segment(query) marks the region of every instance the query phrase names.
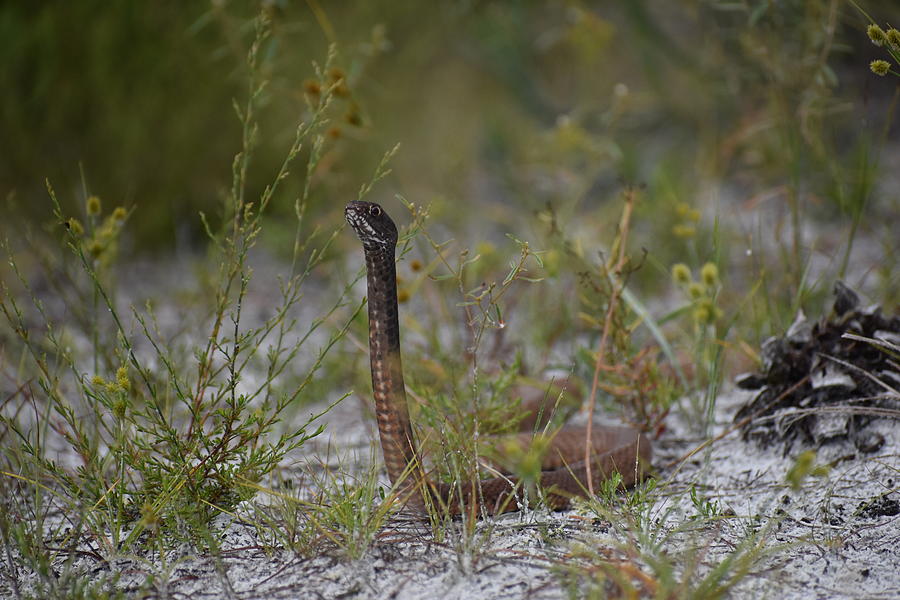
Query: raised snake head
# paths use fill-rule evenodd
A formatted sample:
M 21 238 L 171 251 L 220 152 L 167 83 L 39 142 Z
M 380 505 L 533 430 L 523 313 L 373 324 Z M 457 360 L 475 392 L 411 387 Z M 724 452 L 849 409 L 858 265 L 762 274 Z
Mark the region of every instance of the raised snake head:
M 397 227 L 381 206 L 375 203 L 360 201 L 352 201 L 345 207 L 345 217 L 347 221 L 354 230 L 361 241 L 366 251 L 379 250 L 392 252 L 398 240 L 398 232 Z

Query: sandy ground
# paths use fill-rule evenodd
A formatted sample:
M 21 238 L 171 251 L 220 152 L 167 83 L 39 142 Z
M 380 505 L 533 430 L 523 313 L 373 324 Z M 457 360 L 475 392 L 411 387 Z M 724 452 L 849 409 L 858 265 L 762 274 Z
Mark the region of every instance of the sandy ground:
M 699 444 L 676 414 L 657 446 L 655 459 L 661 482 L 646 508 L 649 537 L 631 541 L 647 556 L 670 556 L 676 582 L 692 571 L 694 584 L 729 559 L 742 544 L 756 544 L 753 559 L 732 569 L 748 571 L 725 597 L 807 599 L 830 598 L 900 598 L 900 529 L 897 486 L 900 481 L 900 431 L 893 420 L 871 425 L 886 438 L 876 454 L 861 456 L 848 441 L 820 447 L 816 462 L 835 464 L 827 476 L 808 479 L 800 490 L 791 490 L 784 481 L 798 451 L 762 450 L 730 434 L 674 469 L 669 465 Z M 443 541 L 434 541 L 427 524 L 399 516 L 383 529 L 362 557 L 351 561 L 338 550 L 307 558 L 286 550 L 266 552 L 256 528 L 226 516 L 219 518 L 221 557 L 200 556 L 187 546 L 164 555 L 124 556 L 105 564 L 89 557 L 75 558 L 74 569 L 103 578 L 118 577 L 115 588 L 146 598 L 148 575 L 154 575 L 149 598 L 392 598 L 414 600 L 440 598 L 552 598 L 581 597 L 587 593 L 586 581 L 566 578 L 567 566 L 597 564 L 599 554 L 632 566 L 647 575 L 647 583 L 632 579 L 644 593 L 652 591 L 654 571 L 642 556 L 626 555 L 622 529 L 577 507 L 565 512 L 525 511 L 483 521 L 471 539 L 452 529 Z M 279 474 L 284 479 L 327 456 L 344 467 L 365 469 L 375 437 L 373 427 L 352 397 L 327 415 L 329 429 Z M 716 430 L 727 428 L 738 405 L 749 397 L 737 390 L 721 397 L 717 407 Z M 718 518 L 699 520 L 689 492 L 692 485 L 698 498 L 713 506 Z M 0 596 L 14 597 L 9 579 L 0 579 Z M 594 591 L 616 595 L 613 584 L 603 584 Z M 26 589 L 29 573 L 17 571 Z
M 442 540 L 435 540 L 427 523 L 399 515 L 377 534 L 362 556 L 352 559 L 334 546 L 312 557 L 275 547 L 264 529 L 247 524 L 272 497 L 261 494 L 232 516 L 223 515 L 215 522 L 222 551 L 216 558 L 183 545 L 162 555 L 149 550 L 106 560 L 88 553 L 60 557 L 53 568 L 60 573 L 74 569 L 135 598 L 395 598 L 399 599 L 616 597 L 618 589 L 601 576 L 619 569 L 643 596 L 650 596 L 661 577 L 684 583 L 683 597 L 718 597 L 715 588 L 701 588 L 703 578 L 727 566 L 722 586 L 737 578 L 724 597 L 805 599 L 836 598 L 900 599 L 900 431 L 895 420 L 876 421 L 871 426 L 886 442 L 873 454 L 861 454 L 848 440 L 818 447 L 816 463 L 833 465 L 826 476 L 808 478 L 797 491 L 785 484 L 785 476 L 804 447 L 761 449 L 732 433 L 680 462 L 704 441 L 689 425 L 700 421 L 675 412 L 667 419 L 665 433 L 656 441 L 654 462 L 659 483 L 640 512 L 645 526 L 637 533 L 578 506 L 564 512 L 526 511 L 483 520 L 468 537 L 456 523 Z M 375 424 L 356 397 L 349 397 L 325 416 L 326 432 L 283 463 L 283 469 L 263 485 L 274 487 L 289 479 L 297 490 L 309 484 L 309 473 L 328 465 L 350 474 L 364 472 L 377 454 Z M 15 579 L 24 594 L 35 577 L 15 556 L 0 552 L 0 598 L 16 598 Z M 748 393 L 731 389 L 718 398 L 710 438 L 728 429 L 739 406 L 750 398 Z M 567 575 L 572 572 L 588 573 L 592 564 L 599 575 L 592 581 Z M 165 320 L 179 322 L 185 317 L 177 314 Z M 271 300 L 260 296 L 258 305 Z

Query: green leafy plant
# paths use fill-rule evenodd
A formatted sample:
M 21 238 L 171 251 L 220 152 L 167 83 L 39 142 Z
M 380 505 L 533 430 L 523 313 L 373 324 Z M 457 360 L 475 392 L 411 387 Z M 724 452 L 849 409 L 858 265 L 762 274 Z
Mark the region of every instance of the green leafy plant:
M 306 172 L 309 178 L 320 156 L 329 101 L 338 83 L 326 79 L 327 65 L 318 71 L 323 81 L 321 99 L 296 130 L 294 140 L 278 172 L 255 200 L 248 198 L 247 181 L 258 140 L 257 110 L 265 98 L 266 80 L 260 76 L 261 55 L 269 40 L 269 21 L 261 16 L 248 56 L 251 77 L 246 104 L 234 107 L 242 125 L 242 151 L 234 158 L 232 189 L 225 199 L 218 226 L 203 217 L 213 248 L 210 264 L 216 272 L 207 304 L 197 309 L 197 322 L 207 333 L 185 330 L 188 339 L 166 339 L 152 304 L 124 311 L 113 283 L 117 245 L 126 232 L 127 211 L 117 208 L 104 217 L 100 200 L 89 194 L 85 203 L 86 225 L 64 213 L 55 191 L 48 185 L 58 231 L 62 230 L 65 248 L 63 254 L 41 253 L 49 269 L 43 277 L 65 291 L 60 296 L 79 318 L 74 322 L 58 318 L 31 278 L 17 266 L 22 259 L 8 242 L 4 245 L 17 283 L 3 284 L 0 307 L 17 344 L 6 349 L 17 360 L 4 366 L 4 375 L 16 381 L 15 409 L 0 416 L 4 441 L 3 511 L 8 524 L 16 514 L 26 526 L 4 528 L 4 540 L 22 550 L 40 579 L 37 589 L 52 595 L 55 588 L 49 566 L 61 554 L 70 556 L 88 535 L 102 557 L 114 556 L 146 543 L 163 549 L 171 539 L 210 540 L 210 520 L 255 495 L 259 481 L 287 455 L 323 431 L 315 422 L 330 406 L 301 423 L 283 424 L 291 407 L 308 399 L 310 385 L 328 354 L 363 305 L 357 302 L 346 312 L 348 284 L 330 307 L 303 325 L 294 316 L 310 273 L 322 263 L 335 236 L 310 233 L 303 220 L 310 187 L 295 202 L 296 232 L 291 271 L 279 281 L 269 314 L 253 323 L 244 310 L 254 273 L 248 261 L 262 230 L 262 217 L 303 149 L 308 147 Z M 321 338 L 299 378 L 288 377 L 315 334 Z M 46 536 L 61 540 L 52 552 L 39 549 Z M 46 517 L 59 509 L 69 516 L 63 522 Z M 55 458 L 59 444 L 73 460 Z M 319 330 L 330 323 L 334 330 L 322 336 Z

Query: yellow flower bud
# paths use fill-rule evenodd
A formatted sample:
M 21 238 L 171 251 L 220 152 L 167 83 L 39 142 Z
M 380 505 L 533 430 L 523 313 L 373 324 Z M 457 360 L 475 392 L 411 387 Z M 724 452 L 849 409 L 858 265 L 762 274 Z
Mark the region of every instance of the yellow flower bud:
M 890 72 L 890 63 L 884 60 L 879 59 L 873 60 L 870 64 L 870 68 L 873 73 L 880 76 L 884 76 Z
M 870 24 L 867 29 L 867 33 L 869 37 L 873 44 L 877 46 L 882 46 L 886 39 L 886 35 L 884 31 L 876 24 Z
M 98 215 L 101 211 L 101 203 L 99 197 L 92 195 L 87 199 L 86 206 L 87 215 L 94 216 Z
M 78 219 L 73 218 L 69 218 L 65 223 L 66 228 L 76 237 L 80 236 L 84 233 L 84 229 L 82 225 Z
M 703 285 L 697 282 L 691 282 L 688 288 L 688 293 L 691 298 L 696 300 L 704 296 L 705 290 Z
M 708 261 L 701 269 L 701 279 L 704 285 L 711 288 L 718 284 L 718 270 L 716 265 Z
M 886 33 L 886 38 L 887 40 L 895 50 L 900 50 L 900 31 L 894 28 L 890 28 Z
M 682 238 L 688 238 L 693 237 L 696 233 L 696 229 L 694 226 L 682 224 L 677 224 L 672 227 L 672 231 L 675 236 Z
M 689 267 L 683 263 L 678 263 L 672 266 L 671 272 L 673 280 L 677 283 L 683 285 L 689 283 L 691 280 L 691 272 Z
M 119 367 L 116 373 L 116 380 L 117 384 L 121 389 L 122 391 L 126 391 L 130 389 L 130 381 L 128 377 L 128 372 L 127 367 L 123 365 L 124 366 Z

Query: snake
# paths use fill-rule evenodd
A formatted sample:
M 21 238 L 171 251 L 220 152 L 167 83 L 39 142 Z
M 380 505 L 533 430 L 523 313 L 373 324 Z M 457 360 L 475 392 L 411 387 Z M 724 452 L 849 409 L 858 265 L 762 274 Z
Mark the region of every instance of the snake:
M 376 418 L 385 468 L 392 485 L 401 490 L 405 508 L 420 512 L 436 506 L 451 515 L 466 513 L 492 515 L 519 510 L 528 504 L 524 491 L 526 482 L 511 474 L 503 474 L 490 478 L 449 483 L 433 480 L 426 471 L 411 422 L 402 369 L 396 266 L 398 228 L 379 203 L 352 201 L 345 207 L 345 218 L 362 243 L 365 260 L 367 289 L 369 358 Z M 646 475 L 652 456 L 651 444 L 644 434 L 632 427 L 594 424 L 589 431 L 583 426 L 565 425 L 551 438 L 536 482 L 544 492 L 543 497 L 548 506 L 554 509 L 565 509 L 575 496 L 586 496 L 618 472 L 620 488 L 631 487 Z M 517 435 L 521 443 L 528 443 L 534 433 L 523 432 Z M 589 438 L 591 445 L 588 461 L 584 450 Z

